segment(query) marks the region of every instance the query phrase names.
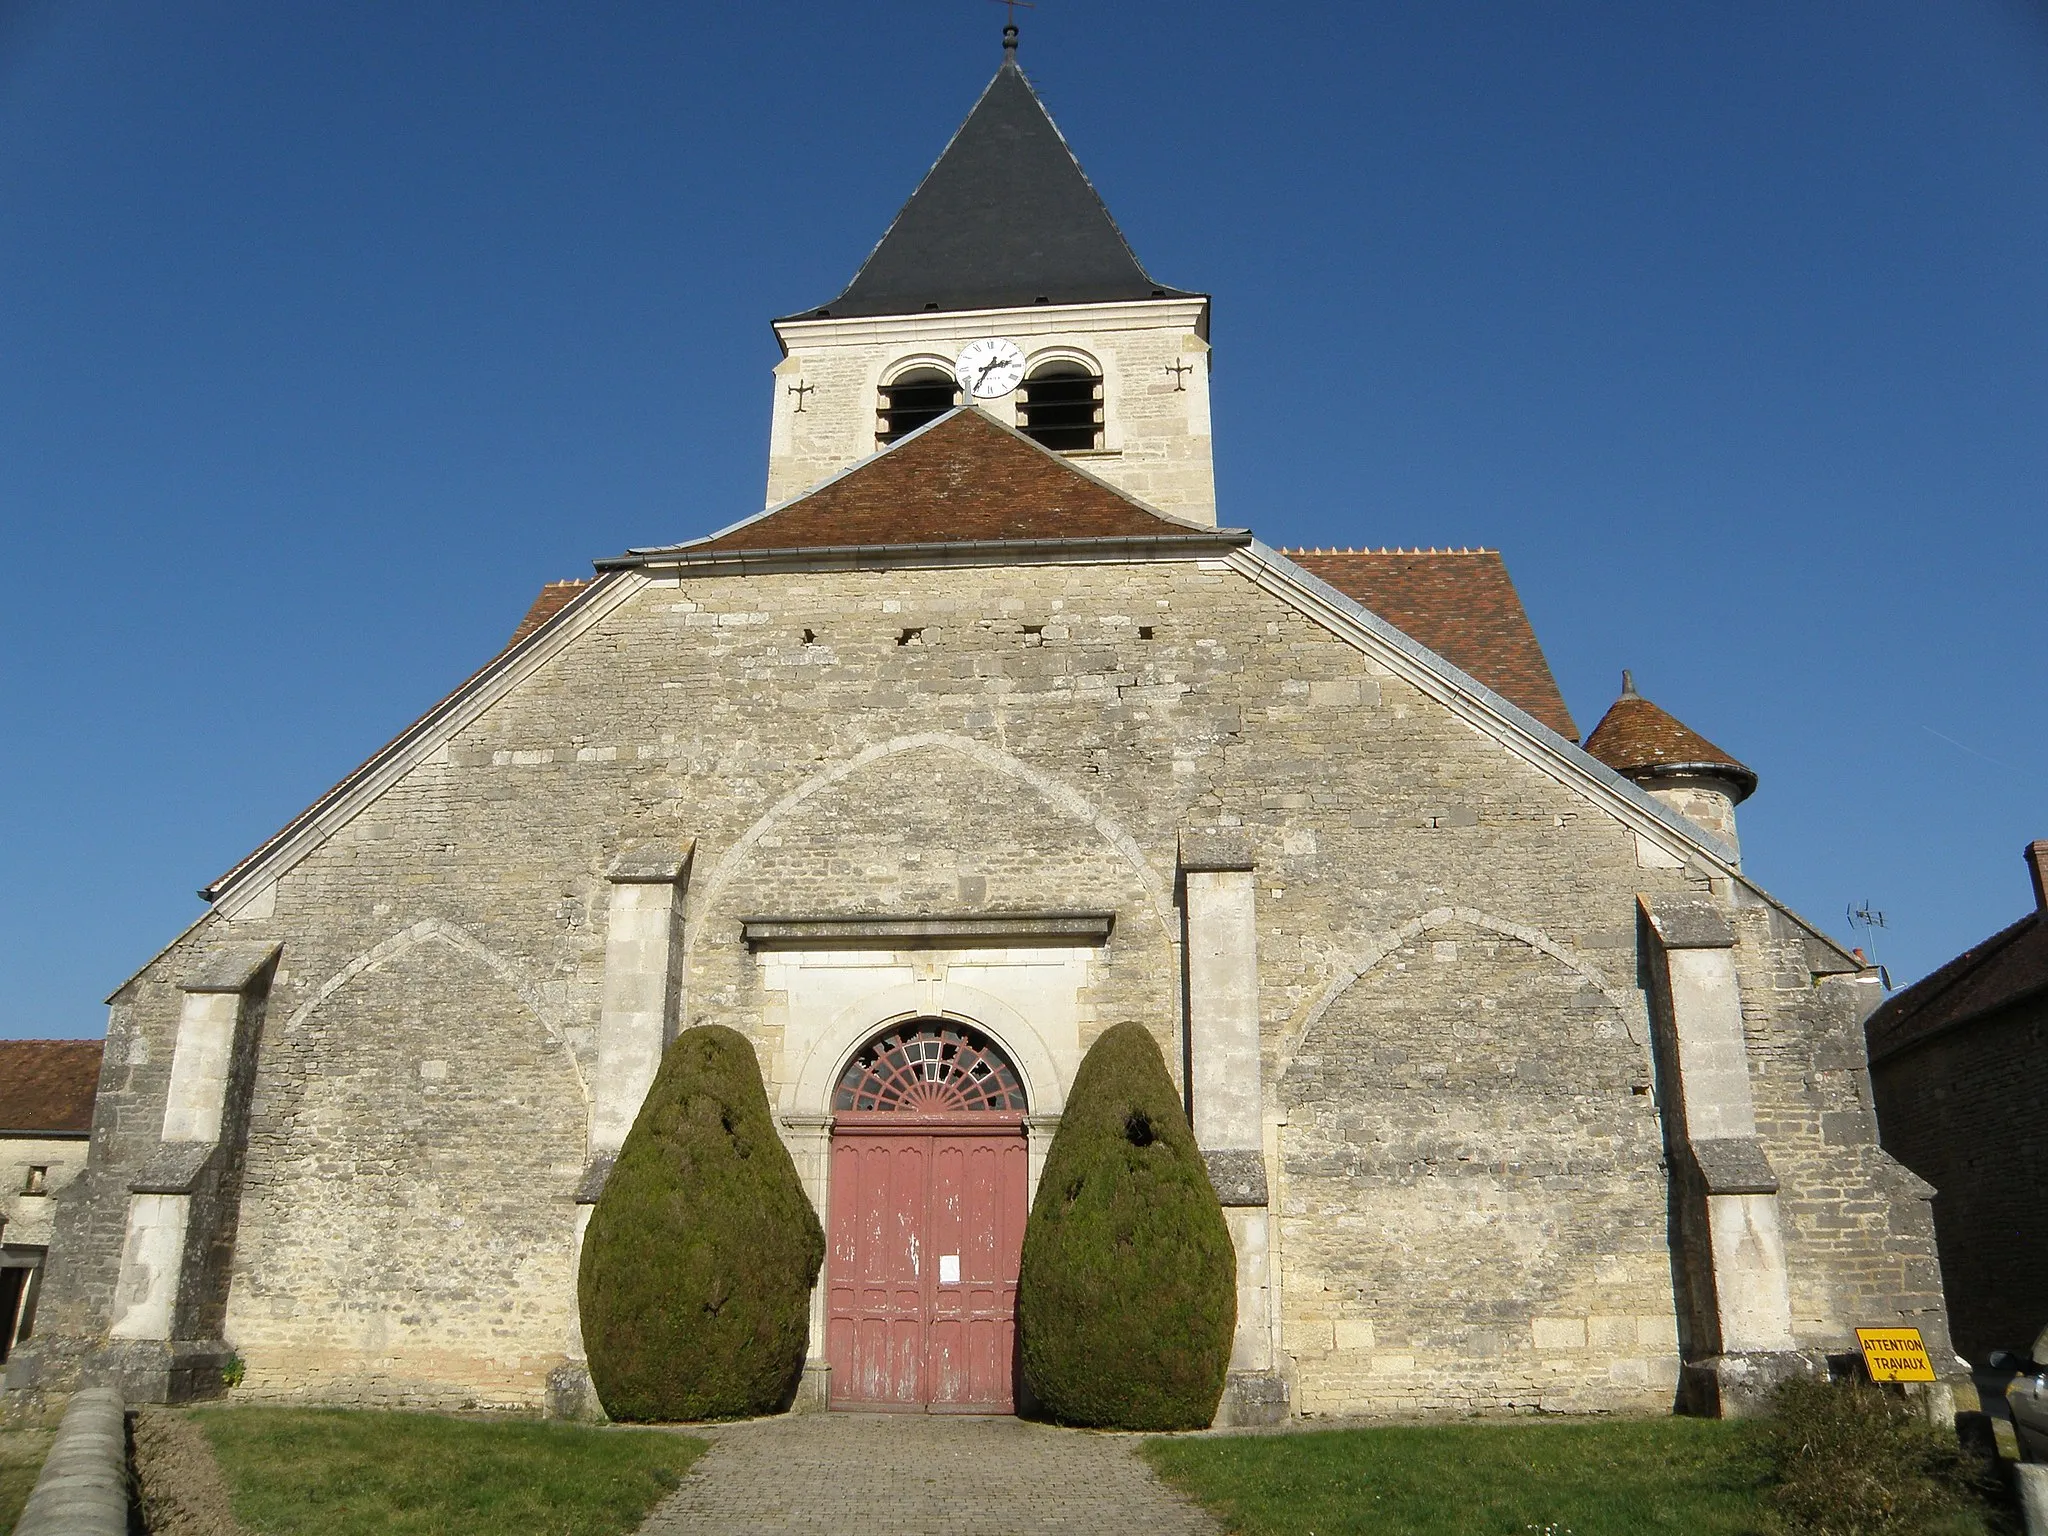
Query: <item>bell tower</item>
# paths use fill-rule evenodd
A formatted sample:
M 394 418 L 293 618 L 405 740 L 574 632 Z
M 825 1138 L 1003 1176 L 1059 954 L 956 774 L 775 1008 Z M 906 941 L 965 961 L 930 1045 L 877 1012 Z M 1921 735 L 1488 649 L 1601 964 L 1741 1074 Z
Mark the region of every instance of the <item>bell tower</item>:
M 767 505 L 776 506 L 968 401 L 1162 511 L 1211 527 L 1217 522 L 1211 445 L 1207 295 L 1158 284 L 1143 269 L 1018 65 L 1016 27 L 1005 27 L 1003 62 L 974 108 L 843 293 L 827 304 L 773 322 L 785 356 L 774 372 Z

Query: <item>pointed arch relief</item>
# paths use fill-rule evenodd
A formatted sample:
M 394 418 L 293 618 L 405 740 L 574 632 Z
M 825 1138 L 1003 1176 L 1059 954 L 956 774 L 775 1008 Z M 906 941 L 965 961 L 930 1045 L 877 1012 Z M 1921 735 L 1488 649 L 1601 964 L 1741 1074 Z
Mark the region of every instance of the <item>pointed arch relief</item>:
M 536 1401 L 574 1321 L 575 1209 L 568 1200 L 587 1158 L 589 1095 L 557 1018 L 515 966 L 455 924 L 429 918 L 354 957 L 293 1011 L 265 1053 L 271 1093 L 252 1144 L 228 1328 L 249 1361 L 251 1387 L 262 1393 L 361 1389 L 377 1381 L 462 1384 L 482 1402 Z
M 483 966 L 492 976 L 509 987 L 562 1055 L 574 1081 L 587 1120 L 591 1102 L 589 1085 L 556 1011 L 517 967 L 458 925 L 436 918 L 421 920 L 358 955 L 327 979 L 285 1021 L 281 1035 L 290 1040 L 328 999 L 361 976 L 385 970 L 423 945 L 439 943 Z
M 1070 785 L 994 746 L 951 733 L 925 732 L 874 743 L 847 758 L 823 768 L 786 793 L 758 819 L 722 854 L 699 892 L 691 893 L 685 927 L 684 964 L 693 963 L 708 923 L 723 913 L 726 890 L 766 849 L 764 845 L 819 796 L 844 785 L 868 769 L 910 753 L 925 751 L 943 752 L 976 769 L 1026 789 L 1062 820 L 1107 845 L 1140 891 L 1168 951 L 1177 955 L 1177 922 L 1170 883 L 1150 862 L 1137 842 L 1117 820 Z
M 1404 946 L 1432 931 L 1453 924 L 1464 924 L 1524 944 L 1580 977 L 1614 1009 L 1631 1044 L 1647 1049 L 1647 1016 L 1641 995 L 1634 988 L 1622 989 L 1576 954 L 1540 930 L 1469 907 L 1441 907 L 1425 912 L 1394 928 L 1383 931 L 1350 955 L 1336 957 L 1337 972 L 1314 1000 L 1299 1027 L 1290 1031 L 1283 1046 L 1278 1075 L 1283 1077 L 1312 1032 L 1336 1004 L 1353 987 Z

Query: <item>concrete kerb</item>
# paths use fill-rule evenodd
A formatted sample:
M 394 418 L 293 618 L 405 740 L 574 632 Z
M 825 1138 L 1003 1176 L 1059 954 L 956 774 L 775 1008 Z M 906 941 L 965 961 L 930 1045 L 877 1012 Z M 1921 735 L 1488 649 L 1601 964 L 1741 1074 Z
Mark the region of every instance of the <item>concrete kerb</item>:
M 129 1528 L 129 1483 L 125 1406 L 120 1392 L 113 1387 L 83 1389 L 72 1397 L 31 1496 L 15 1529 L 16 1536 L 125 1536 Z
M 2020 1463 L 2013 1467 L 2014 1487 L 2023 1516 L 2026 1536 L 2048 1536 L 2048 1464 Z

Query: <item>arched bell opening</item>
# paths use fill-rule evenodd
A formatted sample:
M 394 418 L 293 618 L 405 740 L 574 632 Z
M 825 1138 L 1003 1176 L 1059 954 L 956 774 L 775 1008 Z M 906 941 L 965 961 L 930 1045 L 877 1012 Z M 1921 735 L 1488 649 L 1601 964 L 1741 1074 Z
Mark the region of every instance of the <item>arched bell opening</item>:
M 1028 1198 L 1027 1100 L 1021 1076 L 999 1044 L 972 1026 L 952 1018 L 918 1016 L 874 1034 L 845 1064 L 834 1089 L 829 1184 L 829 1255 L 823 1320 L 832 1405 L 871 1411 L 997 1413 L 1014 1412 L 1016 1365 L 1015 1300 Z

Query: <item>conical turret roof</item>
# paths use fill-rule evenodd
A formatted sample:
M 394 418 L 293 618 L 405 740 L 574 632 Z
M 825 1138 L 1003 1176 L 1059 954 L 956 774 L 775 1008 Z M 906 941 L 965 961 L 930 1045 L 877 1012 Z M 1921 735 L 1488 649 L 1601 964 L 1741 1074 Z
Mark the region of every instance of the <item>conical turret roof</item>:
M 1684 774 L 1719 777 L 1731 783 L 1737 803 L 1746 798 L 1757 786 L 1756 772 L 1636 692 L 1630 672 L 1623 671 L 1623 691 L 1586 740 L 1585 751 L 1627 778 L 1643 780 Z
M 1010 52 L 977 104 L 844 292 L 826 307 L 783 318 L 859 317 L 1054 304 L 1197 296 L 1158 284 L 1145 272 Z

